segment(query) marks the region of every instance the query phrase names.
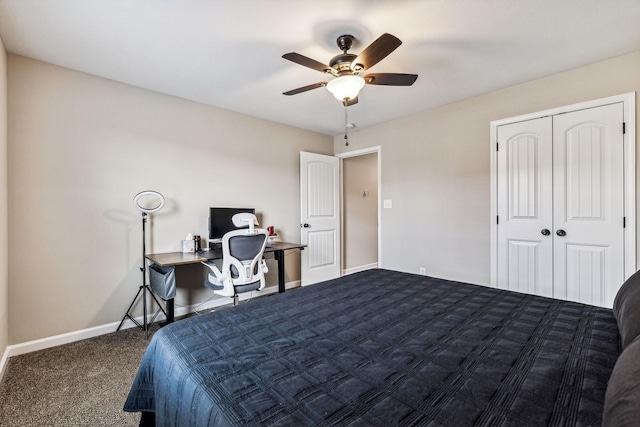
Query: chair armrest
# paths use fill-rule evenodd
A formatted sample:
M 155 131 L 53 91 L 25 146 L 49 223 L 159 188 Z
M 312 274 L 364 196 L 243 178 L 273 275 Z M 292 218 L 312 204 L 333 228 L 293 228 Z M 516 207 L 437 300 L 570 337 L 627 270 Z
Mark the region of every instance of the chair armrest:
M 224 289 L 218 290 L 214 290 L 214 293 L 224 296 L 233 296 L 235 292 L 231 278 L 230 272 L 221 272 L 214 262 L 208 262 L 202 262 L 202 264 L 209 268 L 212 272 L 215 277 L 215 281 L 217 285 L 222 285 Z M 209 277 L 209 281 L 213 283 L 214 282 Z
M 215 276 L 217 281 L 224 281 L 224 278 L 222 273 L 219 269 L 215 264 L 215 263 L 208 261 L 210 262 L 202 262 L 202 264 L 209 268 Z

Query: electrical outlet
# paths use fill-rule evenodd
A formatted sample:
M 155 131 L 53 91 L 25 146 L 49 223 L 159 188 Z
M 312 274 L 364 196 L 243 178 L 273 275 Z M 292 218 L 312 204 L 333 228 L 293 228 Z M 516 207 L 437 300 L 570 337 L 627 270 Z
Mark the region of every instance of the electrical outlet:
M 390 199 L 385 199 L 383 202 L 383 208 L 386 209 L 391 209 L 392 207 L 392 200 Z
M 422 275 L 426 275 L 426 268 L 424 267 L 420 267 L 419 270 L 419 274 Z

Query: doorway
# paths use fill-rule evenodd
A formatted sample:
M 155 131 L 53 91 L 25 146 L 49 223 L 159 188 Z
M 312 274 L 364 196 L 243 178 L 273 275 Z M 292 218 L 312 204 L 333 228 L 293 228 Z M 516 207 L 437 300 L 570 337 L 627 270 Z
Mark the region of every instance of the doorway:
M 337 156 L 341 158 L 342 196 L 342 275 L 345 275 L 381 266 L 380 223 L 380 147 L 373 148 L 344 153 Z
M 301 243 L 308 247 L 301 254 L 301 285 L 304 286 L 331 279 L 344 275 L 382 266 L 381 249 L 380 193 L 381 183 L 381 148 L 378 146 L 332 156 L 304 152 L 300 152 L 300 171 Z M 346 160 L 348 180 L 344 179 L 344 164 Z M 343 231 L 346 227 L 349 234 L 345 241 Z M 347 245 L 348 260 L 343 254 Z M 346 200 L 344 194 L 348 193 Z

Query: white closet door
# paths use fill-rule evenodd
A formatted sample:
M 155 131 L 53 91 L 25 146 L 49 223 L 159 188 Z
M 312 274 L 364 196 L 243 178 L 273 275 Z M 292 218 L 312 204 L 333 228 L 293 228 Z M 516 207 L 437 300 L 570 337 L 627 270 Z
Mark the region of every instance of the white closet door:
M 552 179 L 552 147 L 551 116 L 533 120 L 505 125 L 498 127 L 497 181 L 498 185 L 498 287 L 505 289 L 551 297 L 553 293 L 553 260 Z
M 595 305 L 611 307 L 615 294 L 624 280 L 624 238 L 623 219 L 624 215 L 623 110 L 622 103 L 618 103 L 554 116 L 553 123 L 554 193 L 554 297 Z

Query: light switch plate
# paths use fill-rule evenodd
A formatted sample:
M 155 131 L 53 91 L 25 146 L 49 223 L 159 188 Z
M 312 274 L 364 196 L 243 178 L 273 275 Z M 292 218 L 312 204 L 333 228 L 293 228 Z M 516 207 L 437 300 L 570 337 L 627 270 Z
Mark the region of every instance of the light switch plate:
M 385 199 L 383 202 L 383 207 L 386 209 L 391 209 L 392 207 L 392 200 L 390 199 Z

